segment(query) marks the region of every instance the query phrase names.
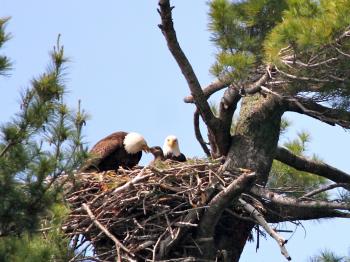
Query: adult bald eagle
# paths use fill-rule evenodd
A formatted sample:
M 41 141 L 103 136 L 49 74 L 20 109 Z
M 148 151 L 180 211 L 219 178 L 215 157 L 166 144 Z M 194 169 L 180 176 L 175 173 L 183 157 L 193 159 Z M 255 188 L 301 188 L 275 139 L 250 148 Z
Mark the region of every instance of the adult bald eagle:
M 129 133 L 120 131 L 121 132 L 115 132 L 99 141 L 91 150 L 92 158 L 81 168 L 80 172 L 102 171 L 113 170 L 117 170 L 119 166 L 126 168 L 131 168 L 138 164 L 140 160 L 142 155 L 142 151 L 149 152 L 149 148 L 144 138 L 140 134 L 133 132 Z
M 165 159 L 169 159 L 180 162 L 185 162 L 186 160 L 186 159 L 185 155 L 181 153 L 179 147 L 179 143 L 177 137 L 173 135 L 168 135 L 170 136 L 167 136 L 164 142 L 163 148 L 163 152 L 165 157 Z
M 150 164 L 155 164 L 155 163 L 160 161 L 164 161 L 165 159 L 162 148 L 158 146 L 152 146 L 154 147 L 150 147 L 150 151 L 154 157 L 154 158 L 151 162 Z

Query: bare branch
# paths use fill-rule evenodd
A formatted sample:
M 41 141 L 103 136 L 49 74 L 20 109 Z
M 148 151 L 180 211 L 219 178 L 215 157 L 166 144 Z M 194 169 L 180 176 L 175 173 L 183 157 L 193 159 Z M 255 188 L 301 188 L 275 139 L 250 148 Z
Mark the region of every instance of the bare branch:
M 236 179 L 227 187 L 218 193 L 209 203 L 209 208 L 205 212 L 202 217 L 199 225 L 198 234 L 199 238 L 209 238 L 213 237 L 216 225 L 220 218 L 221 214 L 229 204 L 243 192 L 249 190 L 252 183 L 256 178 L 255 172 L 251 173 L 247 173 L 241 175 Z
M 324 208 L 322 209 L 311 207 L 299 207 L 282 205 L 274 202 L 266 201 L 264 204 L 264 208 L 268 211 L 265 215 L 266 220 L 270 223 L 277 223 L 289 221 L 311 220 L 327 218 L 350 218 L 350 213 L 332 209 L 328 209 Z
M 131 256 L 134 256 L 120 241 L 103 226 L 96 218 L 93 214 L 91 210 L 87 204 L 83 203 L 82 206 L 82 208 L 86 211 L 88 215 L 95 225 L 103 231 L 115 244 L 117 249 L 117 253 L 119 253 L 119 248 L 120 248 L 126 252 Z
M 149 166 L 145 166 L 137 176 L 130 181 L 128 182 L 122 186 L 116 188 L 113 192 L 115 194 L 116 194 L 129 189 L 133 187 L 136 183 L 140 182 L 146 179 L 150 176 L 150 174 L 144 175 L 145 169 L 146 171 Z
M 330 108 L 319 104 L 309 99 L 302 98 L 284 98 L 287 103 L 288 111 L 296 112 L 302 114 L 304 114 L 317 119 L 333 126 L 338 125 L 346 129 L 350 129 L 350 112 L 343 110 Z
M 196 109 L 194 113 L 194 127 L 195 135 L 197 140 L 200 144 L 205 154 L 209 157 L 210 155 L 210 151 L 207 146 L 207 145 L 202 136 L 200 129 L 199 122 L 199 118 L 200 116 L 198 110 Z
M 348 210 L 349 212 L 350 208 L 350 203 L 336 202 L 331 202 L 319 200 L 299 200 L 295 198 L 284 196 L 271 191 L 265 188 L 255 186 L 251 188 L 251 192 L 255 195 L 268 200 L 275 204 L 288 207 L 303 208 L 311 208 L 320 210 L 323 209 Z
M 319 83 L 327 83 L 331 82 L 331 81 L 327 79 L 323 79 L 307 77 L 293 75 L 288 73 L 281 70 L 276 67 L 275 67 L 277 71 L 288 78 L 296 80 L 305 81 L 307 81 Z
M 169 0 L 159 0 L 160 9 L 158 10 L 161 17 L 162 22 L 159 26 L 167 42 L 168 47 L 173 56 L 178 64 L 187 82 L 196 105 L 199 110 L 204 122 L 211 128 L 215 131 L 215 126 L 217 125 L 218 121 L 213 114 L 207 101 L 207 99 L 194 72 L 192 67 L 186 56 L 179 45 L 173 25 L 172 16 L 172 8 Z
M 263 227 L 266 232 L 273 238 L 275 239 L 280 248 L 282 256 L 283 255 L 288 261 L 292 260 L 285 246 L 287 242 L 287 241 L 268 225 L 267 221 L 266 221 L 261 213 L 254 207 L 245 201 L 239 198 L 239 202 L 243 205 L 243 207 L 254 219 L 259 225 Z
M 222 80 L 217 80 L 209 85 L 203 89 L 203 92 L 207 100 L 212 94 L 213 94 L 229 86 L 231 82 L 230 79 L 224 79 Z M 194 100 L 192 95 L 185 97 L 184 100 L 185 103 L 194 103 Z
M 349 184 L 343 183 L 335 183 L 337 184 L 332 184 L 320 187 L 321 188 L 316 189 L 305 194 L 301 197 L 300 198 L 300 199 L 304 199 L 309 198 L 313 196 L 329 190 L 336 188 L 341 187 L 345 188 L 349 190 L 350 186 Z
M 337 57 L 332 57 L 334 58 L 329 58 L 329 59 L 312 64 L 308 64 L 304 63 L 303 62 L 298 60 L 296 61 L 286 60 L 282 60 L 282 62 L 289 64 L 295 64 L 300 65 L 300 66 L 309 68 L 316 67 L 326 64 L 330 63 L 331 62 L 337 61 L 340 59 Z
M 346 183 L 350 184 L 350 175 L 342 171 L 324 163 L 317 162 L 312 160 L 309 160 L 303 157 L 295 155 L 286 148 L 278 147 L 276 151 L 275 159 L 297 169 L 297 170 L 309 172 L 324 177 L 333 181 L 337 183 Z
M 251 84 L 247 87 L 244 90 L 245 93 L 250 94 L 254 94 L 260 91 L 261 90 L 261 86 L 265 84 L 268 79 L 270 78 L 269 73 L 269 68 L 266 69 L 267 72 L 262 75 L 257 81 Z

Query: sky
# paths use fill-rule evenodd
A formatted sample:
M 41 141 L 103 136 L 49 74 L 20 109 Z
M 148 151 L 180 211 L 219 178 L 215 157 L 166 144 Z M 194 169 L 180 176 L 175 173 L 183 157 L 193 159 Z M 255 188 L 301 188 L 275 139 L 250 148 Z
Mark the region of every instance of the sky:
M 67 101 L 72 107 L 76 107 L 80 98 L 83 107 L 91 116 L 85 129 L 85 139 L 91 146 L 107 135 L 118 130 L 139 132 L 144 135 L 149 145 L 162 145 L 165 137 L 172 133 L 179 138 L 181 150 L 188 156 L 204 156 L 194 136 L 192 121 L 194 106 L 184 103 L 183 99 L 189 92 L 186 82 L 173 58 L 167 48 L 165 40 L 157 26 L 160 22 L 156 0 L 146 1 L 119 1 L 63 0 L 59 1 L 41 0 L 22 1 L 18 0 L 0 0 L 0 17 L 11 16 L 7 29 L 13 36 L 0 52 L 8 56 L 14 62 L 10 77 L 0 78 L 0 123 L 6 123 L 19 109 L 19 92 L 30 85 L 30 80 L 44 71 L 49 61 L 49 52 L 56 43 L 57 35 L 61 33 L 61 41 L 70 60 L 67 71 L 66 85 L 69 91 Z M 180 44 L 192 65 L 203 87 L 215 79 L 209 74 L 209 68 L 214 61 L 215 48 L 210 41 L 210 33 L 207 29 L 208 21 L 206 1 L 201 0 L 181 1 L 172 1 L 175 27 Z M 283 235 L 289 239 L 287 247 L 294 261 L 303 261 L 325 248 L 336 251 L 339 255 L 347 255 L 350 247 L 350 241 L 346 232 L 350 232 L 350 221 L 338 219 L 303 223 L 304 228 L 298 227 L 293 235 L 289 234 Z M 345 171 L 350 172 L 348 149 L 350 145 L 349 133 L 338 127 L 332 127 L 309 118 L 294 114 L 286 114 L 293 124 L 290 131 L 284 136 L 283 140 L 293 139 L 298 131 L 307 130 L 311 132 L 312 141 L 308 149 L 309 154 L 316 154 L 329 164 L 333 165 Z M 260 240 L 260 249 L 255 253 L 255 243 L 247 244 L 240 261 L 277 262 L 285 260 L 275 242 L 270 238 Z M 284 223 L 283 228 L 294 230 L 296 226 Z M 142 164 L 146 164 L 152 158 L 146 155 L 142 160 Z M 215 96 L 213 101 L 219 102 L 219 97 Z

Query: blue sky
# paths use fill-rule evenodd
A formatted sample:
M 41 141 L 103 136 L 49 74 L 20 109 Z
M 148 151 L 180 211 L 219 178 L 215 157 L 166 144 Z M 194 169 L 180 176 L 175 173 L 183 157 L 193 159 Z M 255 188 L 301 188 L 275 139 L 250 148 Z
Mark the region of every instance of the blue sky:
M 71 60 L 67 71 L 68 103 L 74 107 L 81 98 L 84 109 L 92 116 L 85 130 L 86 140 L 92 145 L 103 137 L 117 130 L 136 131 L 143 134 L 150 145 L 162 145 L 165 137 L 171 133 L 179 137 L 181 150 L 188 156 L 203 156 L 202 152 L 194 137 L 192 122 L 193 105 L 184 104 L 183 99 L 189 92 L 185 81 L 168 50 L 164 39 L 157 25 L 160 19 L 156 10 L 158 1 L 101 1 L 63 0 L 59 1 L 35 0 L 30 1 L 8 0 L 0 0 L 0 16 L 12 16 L 7 28 L 13 36 L 2 50 L 14 63 L 10 78 L 0 78 L 0 123 L 6 122 L 19 108 L 18 103 L 20 90 L 28 86 L 31 79 L 44 71 L 49 60 L 48 53 L 55 43 L 58 33 L 62 35 L 61 42 L 65 47 L 65 51 Z M 202 85 L 204 86 L 214 80 L 208 70 L 214 59 L 215 48 L 210 42 L 210 35 L 207 29 L 208 18 L 206 1 L 193 0 L 191 1 L 173 1 L 172 4 L 176 6 L 173 12 L 176 31 L 181 45 L 188 57 Z M 350 245 L 346 232 L 350 232 L 350 222 L 345 220 L 327 221 L 304 223 L 306 234 L 300 226 L 287 245 L 293 261 L 306 261 L 307 257 L 326 247 L 344 255 L 348 253 Z M 349 133 L 338 127 L 331 127 L 313 120 L 293 114 L 288 114 L 294 126 L 284 139 L 293 139 L 298 130 L 309 130 L 312 134 L 312 142 L 309 146 L 309 154 L 315 153 L 328 163 L 350 173 L 348 150 L 350 146 Z M 248 244 L 240 261 L 278 262 L 284 261 L 274 241 L 268 238 L 261 241 L 260 248 L 256 254 L 254 244 Z M 142 163 L 146 163 L 151 159 L 147 156 L 143 158 Z M 285 224 L 286 229 L 294 229 L 293 225 Z

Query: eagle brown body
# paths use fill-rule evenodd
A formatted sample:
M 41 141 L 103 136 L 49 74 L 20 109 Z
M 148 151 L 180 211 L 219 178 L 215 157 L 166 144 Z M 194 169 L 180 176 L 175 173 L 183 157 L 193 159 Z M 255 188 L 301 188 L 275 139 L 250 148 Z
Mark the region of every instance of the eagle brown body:
M 92 158 L 89 160 L 87 162 L 80 171 L 82 172 L 101 171 L 113 170 L 117 170 L 119 166 L 126 168 L 132 168 L 138 164 L 142 156 L 142 150 L 132 154 L 127 152 L 125 148 L 124 141 L 125 137 L 129 134 L 126 132 L 120 131 L 111 134 L 98 142 L 94 145 L 90 152 L 92 154 Z

